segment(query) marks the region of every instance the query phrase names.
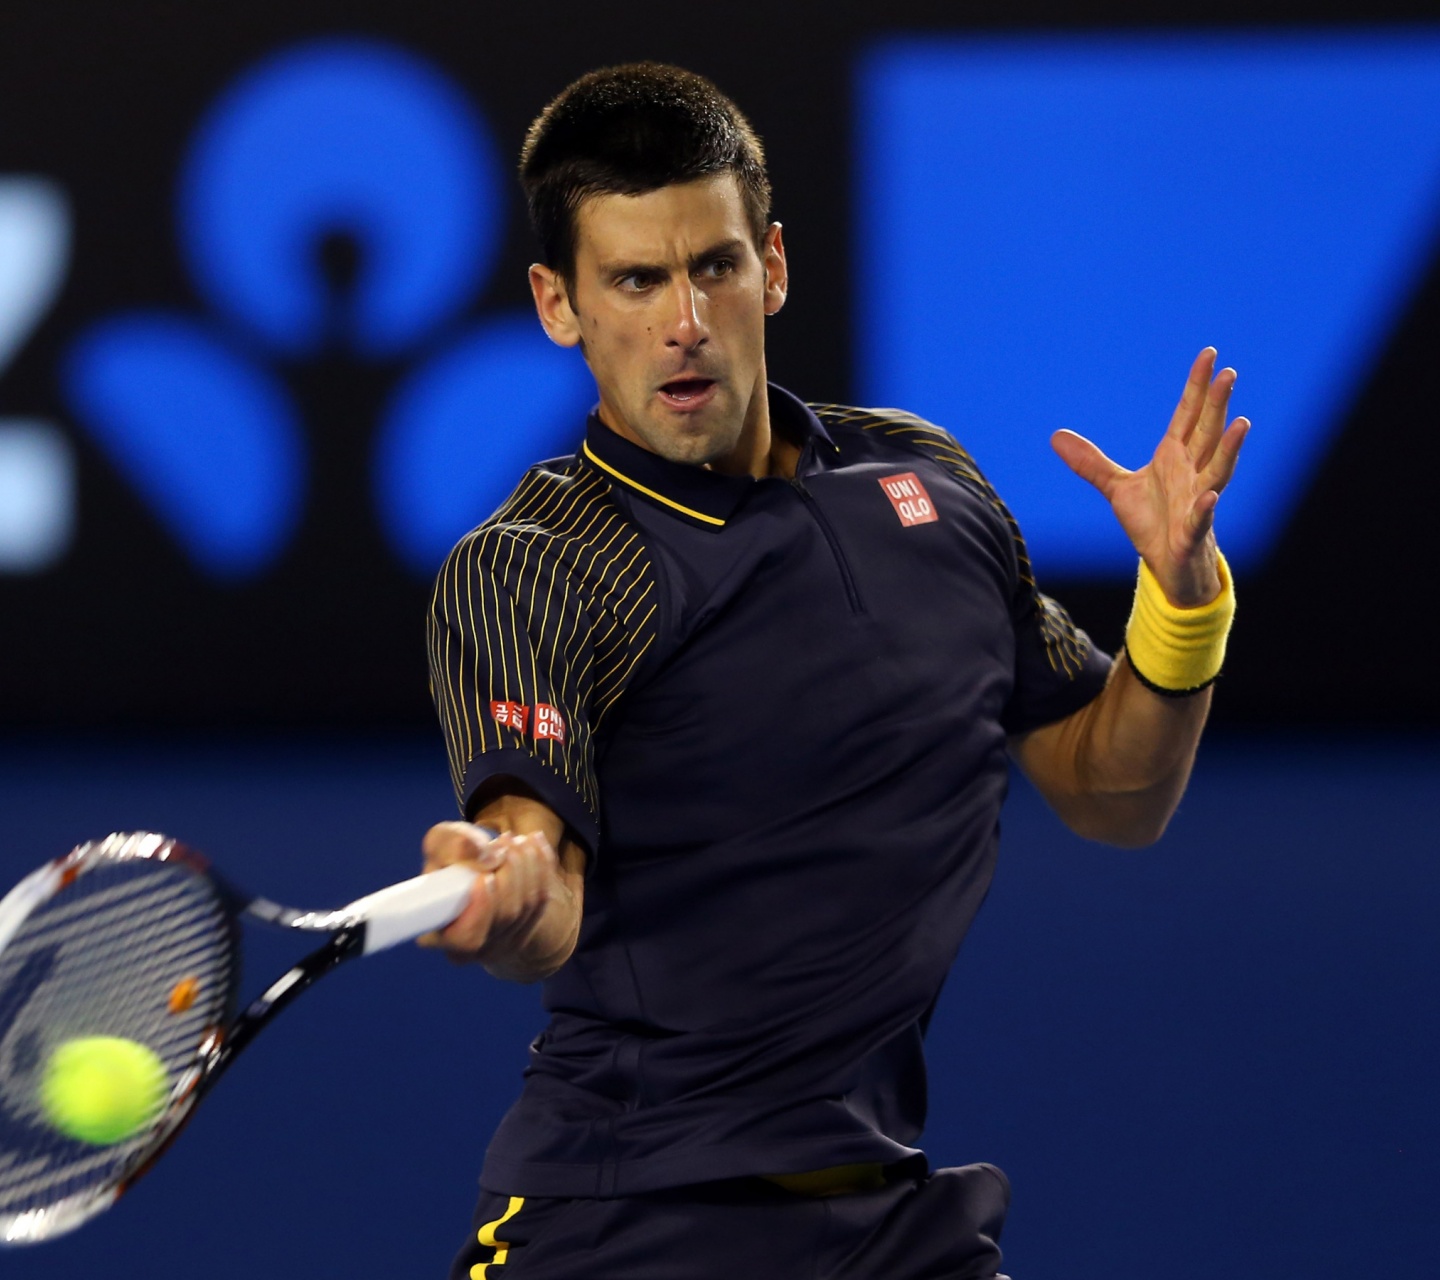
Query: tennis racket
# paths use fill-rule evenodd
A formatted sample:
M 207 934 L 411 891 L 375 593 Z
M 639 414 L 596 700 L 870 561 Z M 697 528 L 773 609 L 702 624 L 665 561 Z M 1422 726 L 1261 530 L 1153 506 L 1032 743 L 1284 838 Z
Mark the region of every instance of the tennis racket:
M 396 945 L 453 921 L 467 901 L 476 872 L 457 865 L 385 888 L 333 911 L 303 911 L 244 895 L 216 875 L 202 855 L 161 834 L 122 833 L 83 844 L 25 877 L 0 903 L 0 1243 L 15 1245 L 41 1241 L 72 1230 L 113 1204 L 163 1154 L 203 1097 L 256 1034 L 303 990 L 343 962 Z M 39 1100 L 40 1074 L 57 1045 L 86 1036 L 116 1036 L 143 1043 L 158 1055 L 167 1073 L 168 1097 L 153 1122 L 113 1145 L 99 1146 L 65 1136 L 46 1119 Z M 283 974 L 242 1011 L 238 1010 L 242 917 L 287 929 L 330 935 L 325 943 Z

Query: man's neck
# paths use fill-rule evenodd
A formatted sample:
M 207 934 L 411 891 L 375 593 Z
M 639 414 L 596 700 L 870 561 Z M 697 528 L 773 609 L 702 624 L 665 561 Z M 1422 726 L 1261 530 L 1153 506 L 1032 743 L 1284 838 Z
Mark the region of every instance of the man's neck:
M 754 477 L 779 476 L 787 479 L 794 476 L 801 451 L 800 447 L 772 428 L 766 372 L 763 362 L 752 393 L 740 439 L 730 454 L 707 465 L 710 469 L 723 474 Z

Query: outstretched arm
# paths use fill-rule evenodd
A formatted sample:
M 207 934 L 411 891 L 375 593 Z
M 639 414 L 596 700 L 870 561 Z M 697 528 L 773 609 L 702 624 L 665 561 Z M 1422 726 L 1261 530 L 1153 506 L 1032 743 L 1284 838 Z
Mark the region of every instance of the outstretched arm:
M 1210 688 L 1176 697 L 1155 691 L 1155 672 L 1137 671 L 1128 654 L 1121 655 L 1102 694 L 1070 717 L 1011 739 L 1011 751 L 1024 772 L 1068 826 L 1082 836 L 1124 846 L 1139 846 L 1158 840 L 1184 791 L 1210 704 Z M 1231 477 L 1249 424 L 1243 417 L 1225 426 L 1235 370 L 1214 371 L 1216 352 L 1208 347 L 1195 361 L 1169 427 L 1150 462 L 1134 472 L 1120 467 L 1089 441 L 1069 431 L 1056 432 L 1051 443 L 1065 462 L 1105 497 L 1170 606 L 1187 611 L 1204 609 L 1222 594 L 1221 568 L 1213 528 L 1216 503 Z

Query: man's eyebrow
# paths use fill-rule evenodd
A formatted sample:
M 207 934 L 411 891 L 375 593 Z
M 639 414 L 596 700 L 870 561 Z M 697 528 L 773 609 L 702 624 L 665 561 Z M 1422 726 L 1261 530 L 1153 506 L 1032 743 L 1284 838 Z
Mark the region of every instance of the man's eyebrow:
M 646 275 L 664 275 L 668 270 L 668 266 L 661 262 L 629 261 L 617 260 L 599 263 L 599 274 L 610 279 L 620 279 L 631 274 Z M 745 241 L 739 238 L 733 238 L 703 250 L 689 259 L 687 266 L 692 270 L 718 258 L 738 255 L 744 250 Z
M 662 263 L 616 260 L 612 262 L 600 262 L 599 267 L 599 274 L 607 278 L 617 279 L 632 274 L 663 274 L 667 269 Z
M 743 251 L 745 242 L 737 237 L 710 248 L 691 258 L 689 265 L 692 269 L 705 264 L 718 258 L 734 256 Z

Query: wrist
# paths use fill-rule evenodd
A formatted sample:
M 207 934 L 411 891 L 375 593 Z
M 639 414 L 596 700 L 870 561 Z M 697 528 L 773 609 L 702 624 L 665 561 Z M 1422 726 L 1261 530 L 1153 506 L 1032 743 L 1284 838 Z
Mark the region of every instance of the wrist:
M 1168 562 L 1159 566 L 1159 573 L 1151 569 L 1155 581 L 1163 591 L 1165 599 L 1176 609 L 1189 610 L 1201 608 L 1215 601 L 1224 590 L 1219 571 L 1219 552 L 1212 535 L 1207 535 L 1203 545 L 1190 557 L 1180 563 Z M 1152 568 L 1146 560 L 1147 569 Z
M 1140 563 L 1135 599 L 1126 632 L 1125 647 L 1130 664 L 1143 685 L 1164 696 L 1183 696 L 1200 691 L 1213 682 L 1222 668 L 1235 607 L 1235 594 L 1227 563 L 1217 549 L 1214 561 L 1218 590 L 1208 602 L 1189 608 L 1174 603 L 1144 561 Z

